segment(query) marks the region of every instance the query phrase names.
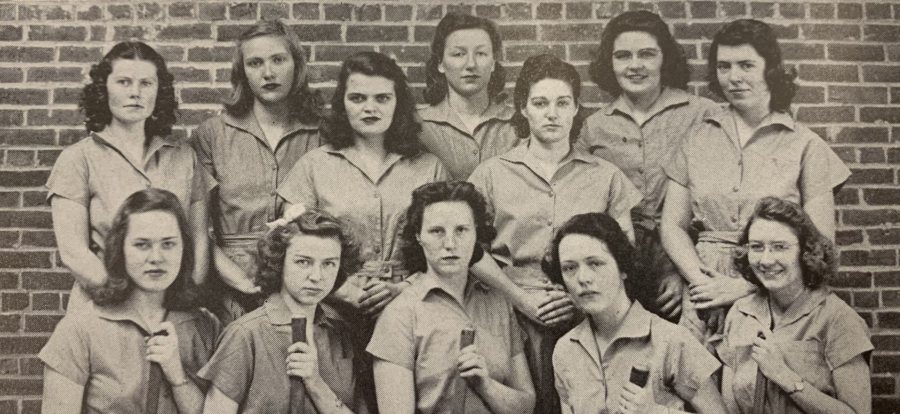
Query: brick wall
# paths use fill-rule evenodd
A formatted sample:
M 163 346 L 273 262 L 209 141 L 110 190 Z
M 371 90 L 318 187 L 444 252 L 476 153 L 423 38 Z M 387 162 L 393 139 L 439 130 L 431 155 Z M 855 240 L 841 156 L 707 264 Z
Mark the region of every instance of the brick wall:
M 875 346 L 872 368 L 876 412 L 890 412 L 900 406 L 900 271 L 897 266 L 900 243 L 900 3 L 893 1 L 633 1 L 476 3 L 407 1 L 336 3 L 281 2 L 245 3 L 205 1 L 95 2 L 58 1 L 0 1 L 0 413 L 39 412 L 42 365 L 35 357 L 60 317 L 73 279 L 59 262 L 43 185 L 61 148 L 85 136 L 77 101 L 88 70 L 117 40 L 144 39 L 164 54 L 176 79 L 182 112 L 176 134 L 182 135 L 219 109 L 217 101 L 227 91 L 232 41 L 246 26 L 260 18 L 286 18 L 294 25 L 311 54 L 312 85 L 330 92 L 342 58 L 357 50 L 375 50 L 395 54 L 418 89 L 422 87 L 425 60 L 435 24 L 446 11 L 465 11 L 497 20 L 505 40 L 504 62 L 514 75 L 525 57 L 548 50 L 576 65 L 583 75 L 607 19 L 625 10 L 649 8 L 665 17 L 684 47 L 692 65 L 692 91 L 706 95 L 702 65 L 711 37 L 724 21 L 750 16 L 770 22 L 780 34 L 787 61 L 799 68 L 801 89 L 795 101 L 798 118 L 828 141 L 855 172 L 837 198 L 842 271 L 834 284 L 843 298 L 860 312 L 872 329 Z M 584 99 L 588 106 L 606 98 L 589 82 Z

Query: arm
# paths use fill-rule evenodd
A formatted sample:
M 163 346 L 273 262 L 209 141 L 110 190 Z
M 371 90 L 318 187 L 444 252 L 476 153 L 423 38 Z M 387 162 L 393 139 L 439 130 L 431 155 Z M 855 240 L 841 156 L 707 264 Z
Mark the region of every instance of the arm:
M 203 409 L 204 396 L 199 386 L 192 381 L 184 370 L 180 354 L 178 335 L 172 322 L 166 321 L 160 324 L 159 329 L 164 331 L 168 334 L 152 336 L 147 342 L 147 360 L 159 364 L 172 391 L 176 406 L 181 413 L 200 413 Z
M 709 414 L 733 412 L 728 410 L 722 396 L 718 391 L 714 377 L 709 377 L 700 387 L 689 401 L 694 408 L 701 414 Z
M 627 212 L 616 218 L 615 219 L 626 235 L 629 241 L 633 245 L 635 245 L 636 241 L 635 231 L 634 230 L 630 212 Z
M 413 375 L 412 371 L 401 366 L 378 358 L 376 357 L 373 364 L 373 370 L 377 396 L 377 403 L 380 412 L 402 414 L 412 414 L 415 410 L 415 388 Z
M 195 284 L 200 285 L 205 281 L 208 273 L 209 255 L 209 243 L 207 209 L 207 203 L 205 198 L 191 203 L 189 214 L 189 220 L 194 244 L 195 260 L 194 272 L 193 277 Z
M 79 402 L 83 400 L 84 392 L 84 386 L 74 382 L 57 371 L 45 365 L 44 374 L 43 395 L 42 399 L 41 410 L 42 414 L 76 414 L 81 412 L 82 408 L 81 404 L 73 404 L 73 402 Z
M 666 195 L 660 229 L 660 238 L 666 252 L 670 258 L 690 284 L 701 284 L 709 278 L 700 271 L 701 263 L 688 232 L 692 215 L 690 204 L 691 198 L 690 189 L 669 178 L 667 182 Z
M 490 409 L 493 413 L 509 413 L 509 414 L 530 412 L 534 409 L 535 395 L 524 353 L 520 353 L 513 357 L 510 362 L 513 368 L 512 377 L 509 385 L 502 384 L 489 376 L 484 358 L 477 354 L 477 350 L 473 344 L 462 351 L 459 358 L 460 376 L 466 379 L 469 384 Z
M 812 222 L 821 233 L 834 243 L 835 239 L 835 210 L 834 197 L 831 192 L 826 192 L 805 202 L 802 209 L 809 215 Z
M 259 293 L 261 288 L 253 284 L 251 277 L 244 272 L 238 265 L 234 263 L 218 245 L 214 245 L 212 249 L 213 260 L 213 264 L 220 278 L 226 285 L 246 294 L 252 294 Z
M 87 207 L 74 201 L 55 195 L 51 200 L 51 212 L 54 231 L 60 254 L 60 259 L 72 273 L 76 280 L 82 287 L 101 286 L 106 282 L 108 277 L 105 267 L 100 259 L 89 249 L 89 240 L 90 236 L 88 211 Z
M 306 389 L 307 394 L 319 413 L 334 413 L 353 414 L 353 411 L 346 407 L 329 386 L 321 377 L 318 365 L 318 356 L 314 346 L 304 342 L 296 342 L 288 347 L 287 374 L 301 379 Z
M 203 411 L 204 414 L 237 414 L 238 408 L 238 403 L 231 399 L 216 387 L 213 384 L 209 389 L 205 399 Z

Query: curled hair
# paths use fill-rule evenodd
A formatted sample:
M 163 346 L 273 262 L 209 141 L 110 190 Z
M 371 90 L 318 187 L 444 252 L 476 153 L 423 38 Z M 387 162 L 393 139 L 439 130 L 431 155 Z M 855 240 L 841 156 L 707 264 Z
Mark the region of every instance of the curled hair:
M 797 75 L 795 70 L 785 68 L 780 47 L 774 32 L 768 24 L 754 19 L 740 19 L 726 25 L 716 33 L 710 47 L 707 68 L 708 83 L 711 91 L 721 97 L 725 97 L 718 80 L 717 64 L 718 58 L 718 49 L 720 45 L 735 46 L 750 44 L 765 61 L 765 80 L 771 95 L 769 107 L 771 111 L 789 112 L 792 100 L 797 90 L 797 86 L 794 82 Z
M 193 242 L 184 210 L 177 197 L 169 191 L 155 188 L 151 188 L 133 193 L 123 203 L 116 215 L 105 239 L 104 262 L 108 277 L 104 285 L 97 287 L 90 287 L 85 290 L 96 305 L 104 306 L 122 303 L 129 297 L 136 284 L 127 273 L 124 246 L 129 227 L 130 217 L 135 214 L 156 211 L 166 212 L 174 216 L 177 221 L 182 240 L 182 254 L 179 272 L 173 283 L 165 290 L 163 308 L 173 310 L 187 310 L 197 307 L 198 291 L 192 277 L 195 262 Z
M 364 51 L 352 55 L 343 62 L 331 104 L 332 111 L 322 126 L 322 134 L 334 148 L 340 149 L 352 146 L 354 133 L 349 121 L 344 101 L 348 78 L 354 73 L 385 78 L 393 82 L 396 99 L 396 106 L 391 124 L 385 134 L 384 144 L 387 151 L 406 156 L 416 155 L 424 150 L 417 137 L 422 127 L 416 119 L 415 100 L 408 85 L 406 77 L 402 70 L 391 58 L 376 52 Z
M 431 105 L 436 105 L 447 97 L 449 85 L 444 74 L 440 72 L 438 68 L 443 59 L 447 38 L 456 31 L 471 29 L 479 29 L 485 31 L 490 39 L 495 62 L 493 71 L 487 87 L 488 95 L 492 102 L 499 102 L 504 99 L 503 92 L 505 85 L 505 70 L 499 62 L 499 56 L 502 50 L 502 40 L 495 24 L 488 19 L 455 12 L 446 14 L 437 25 L 431 45 L 431 54 L 426 65 L 426 87 L 423 93 L 425 100 Z
M 686 90 L 689 77 L 689 70 L 684 52 L 671 33 L 667 24 L 657 15 L 647 10 L 623 12 L 611 20 L 602 33 L 600 45 L 597 57 L 590 65 L 588 71 L 590 77 L 599 87 L 614 96 L 620 95 L 622 90 L 613 71 L 612 60 L 615 40 L 624 32 L 644 32 L 654 37 L 662 52 L 663 60 L 661 71 L 661 85 Z
M 298 36 L 288 25 L 278 20 L 261 20 L 241 34 L 237 41 L 233 59 L 231 75 L 232 93 L 224 102 L 224 106 L 227 112 L 234 116 L 245 116 L 253 107 L 255 100 L 244 66 L 243 44 L 251 39 L 267 36 L 273 37 L 283 40 L 294 62 L 294 74 L 291 88 L 285 103 L 291 110 L 293 116 L 301 122 L 311 124 L 317 123 L 321 120 L 324 106 L 324 101 L 319 92 L 311 90 L 308 85 L 308 75 L 306 55 Z
M 493 226 L 493 217 L 488 211 L 486 202 L 483 196 L 471 183 L 463 181 L 450 181 L 448 182 L 436 182 L 423 185 L 413 191 L 411 203 L 406 213 L 406 219 L 401 235 L 401 249 L 405 263 L 405 267 L 411 272 L 423 272 L 427 270 L 427 262 L 422 248 L 418 241 L 417 236 L 422 230 L 424 211 L 427 206 L 441 202 L 464 202 L 471 208 L 476 232 L 476 245 L 470 262 L 470 266 L 480 260 L 484 253 L 482 246 L 487 246 L 496 236 L 496 230 Z
M 156 67 L 156 73 L 158 80 L 158 89 L 154 109 L 151 115 L 146 121 L 144 127 L 144 132 L 147 140 L 154 136 L 165 137 L 171 134 L 172 127 L 176 121 L 176 113 L 178 106 L 174 89 L 174 77 L 167 69 L 166 63 L 162 56 L 151 47 L 142 42 L 130 41 L 118 43 L 96 64 L 91 67 L 90 74 L 91 82 L 83 88 L 80 103 L 80 107 L 85 114 L 85 124 L 87 132 L 101 132 L 112 122 L 113 115 L 109 106 L 109 98 L 107 88 L 107 80 L 113 69 L 113 63 L 118 59 L 139 60 L 148 61 Z
M 637 256 L 634 248 L 617 222 L 606 214 L 600 213 L 586 213 L 573 216 L 560 227 L 555 234 L 541 263 L 542 271 L 555 283 L 565 286 L 562 275 L 560 263 L 559 247 L 562 239 L 571 234 L 578 234 L 590 237 L 604 243 L 616 262 L 619 270 L 627 275 L 624 284 L 627 297 L 631 300 L 635 298 L 639 288 L 638 283 L 639 276 L 637 273 L 639 268 L 636 262 Z
M 526 105 L 533 85 L 544 79 L 556 79 L 565 82 L 571 87 L 574 101 L 578 103 L 581 91 L 581 79 L 576 69 L 570 64 L 551 54 L 543 54 L 529 57 L 524 63 L 516 83 L 514 91 L 514 105 L 515 111 L 511 119 L 517 135 L 521 138 L 527 138 L 530 134 L 530 129 L 528 121 L 522 112 Z M 580 134 L 582 124 L 576 117 L 573 121 L 570 133 L 570 142 L 575 142 Z
M 837 270 L 837 262 L 835 250 L 832 242 L 821 233 L 801 206 L 793 202 L 774 197 L 765 197 L 759 201 L 753 214 L 744 229 L 739 242 L 740 246 L 746 246 L 749 241 L 749 231 L 752 225 L 759 219 L 777 222 L 789 227 L 798 238 L 800 253 L 800 264 L 804 286 L 813 289 L 822 285 L 825 281 L 832 280 Z M 757 286 L 764 291 L 764 287 L 751 268 L 746 249 L 740 248 L 734 252 L 734 264 L 744 278 Z
M 271 294 L 280 291 L 283 284 L 283 272 L 286 252 L 292 238 L 298 235 L 304 235 L 325 238 L 335 238 L 341 245 L 340 264 L 332 292 L 343 284 L 349 274 L 353 274 L 360 268 L 359 245 L 342 223 L 336 218 L 327 212 L 313 209 L 305 212 L 287 224 L 279 226 L 267 232 L 258 242 L 258 248 L 260 263 L 256 281 L 264 294 Z

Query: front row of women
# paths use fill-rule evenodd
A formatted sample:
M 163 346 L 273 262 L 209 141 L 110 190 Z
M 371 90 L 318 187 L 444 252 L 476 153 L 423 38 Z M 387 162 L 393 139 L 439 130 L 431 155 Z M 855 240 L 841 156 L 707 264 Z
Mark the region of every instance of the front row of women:
M 309 210 L 271 230 L 259 241 L 260 285 L 268 297 L 264 306 L 238 319 L 223 331 L 216 318 L 196 305 L 192 238 L 179 199 L 165 190 L 147 189 L 128 197 L 116 216 L 106 242 L 105 267 L 110 277 L 104 286 L 87 290 L 93 302 L 65 316 L 39 356 L 46 366 L 43 412 L 146 412 L 151 404 L 162 412 L 257 413 L 289 412 L 292 378 L 303 380 L 305 412 L 369 412 L 375 405 L 359 384 L 362 359 L 345 324 L 319 303 L 360 266 L 357 241 L 339 220 L 320 210 Z M 721 395 L 716 385 L 720 363 L 685 329 L 654 315 L 633 299 L 637 269 L 634 249 L 617 221 L 602 213 L 576 214 L 556 232 L 541 266 L 554 281 L 563 285 L 586 318 L 558 341 L 552 359 L 563 412 L 574 413 L 739 412 L 791 413 L 796 412 L 863 413 L 871 411 L 868 356 L 872 348 L 864 320 L 821 284 L 836 271 L 834 249 L 798 204 L 775 198 L 762 199 L 742 234 L 743 251 L 733 259 L 745 278 L 759 287 L 758 293 L 738 301 L 726 317 L 725 338 L 716 349 L 723 363 Z M 535 396 L 518 323 L 508 302 L 497 292 L 469 275 L 469 268 L 496 234 L 485 199 L 471 183 L 454 181 L 426 184 L 415 190 L 401 237 L 407 268 L 416 273 L 413 284 L 387 306 L 366 349 L 373 358 L 378 409 L 386 413 L 524 413 L 533 410 Z M 305 341 L 292 342 L 292 318 L 306 317 Z M 162 380 L 153 384 L 154 369 Z M 645 381 L 634 380 L 642 370 Z

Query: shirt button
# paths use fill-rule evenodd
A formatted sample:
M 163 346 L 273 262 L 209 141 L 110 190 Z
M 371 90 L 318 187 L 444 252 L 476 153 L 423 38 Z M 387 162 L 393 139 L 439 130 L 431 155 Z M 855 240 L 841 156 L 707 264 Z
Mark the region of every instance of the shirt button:
M 738 192 L 740 190 L 738 186 L 734 186 L 732 189 L 733 192 Z
M 272 171 L 276 171 L 277 170 L 277 166 L 272 166 L 271 169 Z
M 641 143 L 643 142 L 638 142 L 638 144 L 637 144 L 639 148 L 641 148 L 643 144 Z
M 378 193 L 374 193 L 373 196 L 373 198 L 377 199 L 379 198 L 379 194 Z
M 275 191 L 273 191 L 269 194 L 274 197 L 275 195 L 276 197 L 277 192 Z
M 626 139 L 628 138 L 623 136 L 622 139 L 623 144 L 625 141 L 626 143 L 628 139 Z
M 548 196 L 552 198 L 553 197 L 555 196 L 555 193 L 552 191 L 551 190 L 548 194 Z
M 478 150 L 473 150 L 472 153 L 473 155 L 477 155 L 478 154 Z
M 737 223 L 738 221 L 738 217 L 736 215 L 731 217 L 732 222 Z
M 644 173 L 644 169 L 643 168 L 639 168 L 638 171 L 641 175 L 642 174 Z
M 373 250 L 375 253 L 379 253 L 381 252 L 381 248 L 378 246 L 377 246 L 373 248 Z

